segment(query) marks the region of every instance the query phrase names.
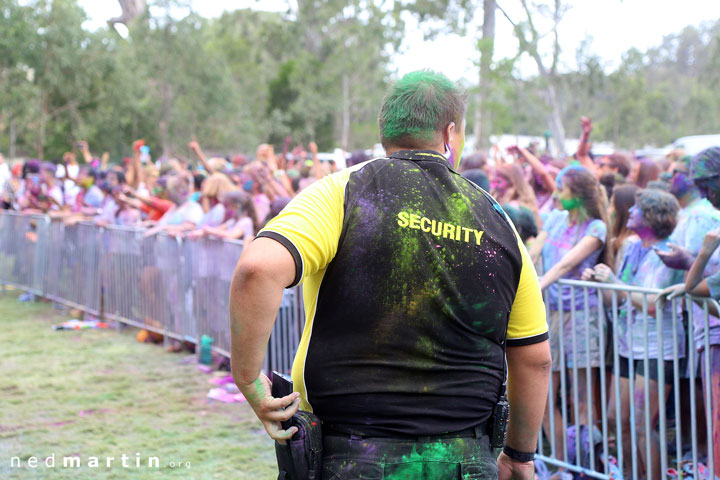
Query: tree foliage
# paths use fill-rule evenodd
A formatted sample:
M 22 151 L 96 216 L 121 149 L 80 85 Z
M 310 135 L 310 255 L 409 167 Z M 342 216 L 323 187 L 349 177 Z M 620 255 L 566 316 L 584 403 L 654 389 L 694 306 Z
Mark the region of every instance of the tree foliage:
M 388 53 L 398 42 L 401 24 L 391 25 L 372 2 L 300 2 L 312 15 L 296 11 L 294 15 L 243 10 L 231 11 L 212 21 L 192 13 L 177 19 L 177 1 L 156 0 L 127 22 L 130 34 L 124 39 L 111 27 L 89 32 L 81 26 L 87 17 L 74 0 L 0 0 L 0 91 L 4 100 L 0 105 L 0 149 L 16 154 L 50 158 L 58 157 L 80 139 L 88 140 L 96 151 L 110 151 L 115 159 L 129 153 L 129 140 L 144 137 L 156 155 L 184 155 L 188 141 L 195 136 L 211 151 L 253 151 L 258 143 L 269 141 L 280 143 L 289 134 L 297 141 L 315 140 L 325 150 L 343 142 L 347 149 L 364 147 L 376 141 L 375 115 L 388 79 Z
M 392 80 L 391 57 L 400 48 L 404 31 L 402 12 L 411 12 L 426 25 L 461 32 L 481 5 L 479 0 L 437 0 L 381 2 L 366 0 L 301 0 L 290 3 L 286 14 L 244 10 L 230 11 L 215 19 L 200 18 L 178 0 L 153 0 L 125 21 L 129 33 L 124 39 L 111 26 L 92 31 L 82 27 L 87 17 L 75 0 L 0 0 L 0 150 L 14 156 L 59 157 L 80 139 L 88 140 L 95 152 L 109 151 L 115 160 L 130 153 L 130 140 L 143 137 L 157 155 L 184 156 L 188 141 L 194 136 L 212 153 L 253 152 L 257 144 L 269 141 L 279 146 L 289 134 L 297 141 L 315 140 L 324 151 L 339 145 L 349 150 L 371 147 L 378 139 L 376 116 L 388 83 Z M 715 89 L 720 80 L 720 20 L 669 35 L 659 45 L 647 51 L 628 50 L 617 68 L 611 70 L 592 51 L 591 38 L 577 47 L 574 69 L 548 61 L 561 124 L 572 138 L 579 133 L 579 116 L 590 115 L 595 121 L 594 139 L 611 141 L 621 148 L 665 144 L 682 135 L 720 132 L 720 98 Z M 473 130 L 475 105 L 482 101 L 483 137 L 501 133 L 543 135 L 549 114 L 554 114 L 547 101 L 548 76 L 520 77 L 514 59 L 494 59 L 487 54 L 483 82 L 464 85 L 472 92 L 467 129 Z M 478 59 L 485 43 L 488 39 L 478 42 Z M 560 39 L 552 48 L 567 48 Z M 527 30 L 528 22 L 517 25 Z

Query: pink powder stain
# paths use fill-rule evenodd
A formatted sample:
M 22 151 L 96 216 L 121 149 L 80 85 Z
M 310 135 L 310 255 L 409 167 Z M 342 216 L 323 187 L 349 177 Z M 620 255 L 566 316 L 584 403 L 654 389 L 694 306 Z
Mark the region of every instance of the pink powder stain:
M 71 421 L 67 421 L 59 422 L 52 423 L 51 426 L 55 427 L 59 427 L 70 424 L 76 423 L 75 419 Z

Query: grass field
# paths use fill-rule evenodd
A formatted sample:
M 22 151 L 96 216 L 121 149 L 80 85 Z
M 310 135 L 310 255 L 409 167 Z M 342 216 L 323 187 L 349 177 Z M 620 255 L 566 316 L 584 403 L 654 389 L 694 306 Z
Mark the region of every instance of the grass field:
M 206 400 L 210 376 L 198 371 L 196 365 L 182 362 L 188 355 L 166 353 L 161 347 L 136 342 L 135 329 L 109 330 L 53 331 L 50 325 L 70 319 L 46 303 L 18 303 L 16 291 L 0 294 L 0 473 L 0 479 L 182 479 L 271 479 L 277 476 L 272 443 L 247 403 L 223 404 Z M 81 468 L 63 468 L 63 456 L 80 456 Z M 147 468 L 148 457 L 159 457 L 159 468 Z M 88 466 L 91 457 L 98 457 L 100 465 L 94 468 Z M 47 467 L 44 462 L 55 455 L 55 468 Z M 21 468 L 11 466 L 12 457 L 20 457 Z M 37 457 L 37 468 L 28 466 L 29 457 Z M 123 468 L 120 459 L 126 453 L 128 468 Z M 109 469 L 106 465 L 107 457 L 116 457 Z M 142 467 L 135 467 L 138 452 Z

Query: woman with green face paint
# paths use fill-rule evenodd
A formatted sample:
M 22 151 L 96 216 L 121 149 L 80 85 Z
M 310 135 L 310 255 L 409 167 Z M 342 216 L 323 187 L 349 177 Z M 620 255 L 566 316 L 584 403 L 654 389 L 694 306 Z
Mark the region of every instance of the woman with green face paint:
M 556 391 L 551 393 L 555 399 L 560 385 L 560 342 L 564 342 L 564 366 L 569 369 L 578 366 L 581 380 L 574 388 L 578 389 L 578 409 L 580 421 L 587 421 L 588 416 L 587 409 L 586 375 L 590 375 L 595 382 L 602 353 L 598 342 L 599 332 L 598 298 L 596 292 L 591 292 L 588 301 L 589 310 L 585 314 L 585 297 L 579 289 L 573 295 L 567 286 L 560 289 L 556 283 L 560 279 L 579 279 L 584 269 L 597 263 L 603 251 L 610 253 L 605 247 L 608 226 L 607 213 L 607 201 L 604 191 L 594 175 L 583 167 L 573 166 L 562 169 L 557 178 L 556 200 L 559 208 L 552 211 L 546 219 L 541 232 L 530 254 L 541 255 L 541 264 L 544 275 L 541 279 L 541 288 L 545 290 L 546 300 L 550 313 L 548 321 L 550 328 L 551 349 L 553 356 L 553 386 Z M 546 410 L 544 429 L 555 428 L 555 439 L 563 438 L 562 418 L 556 402 L 555 425 L 549 425 L 549 410 Z M 603 255 L 603 260 L 612 266 L 612 260 Z M 591 341 L 585 340 L 587 330 Z M 571 311 L 576 309 L 573 322 Z M 575 337 L 577 341 L 573 343 L 573 324 Z
M 583 204 L 582 199 L 572 196 L 572 194 L 565 191 L 562 192 L 567 196 L 560 198 L 560 204 L 564 210 L 569 211 L 578 210 Z

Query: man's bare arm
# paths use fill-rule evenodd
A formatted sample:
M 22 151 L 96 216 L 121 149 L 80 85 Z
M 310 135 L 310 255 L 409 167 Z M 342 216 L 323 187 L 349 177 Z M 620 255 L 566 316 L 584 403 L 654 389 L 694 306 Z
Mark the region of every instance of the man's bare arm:
M 523 452 L 534 452 L 537 445 L 537 438 L 542 422 L 548 391 L 551 359 L 548 340 L 530 345 L 507 348 L 508 376 L 508 398 L 510 406 L 510 420 L 507 433 L 506 444 L 516 450 Z
M 271 437 L 277 440 L 287 439 L 296 431 L 292 428 L 287 431 L 282 430 L 279 421 L 288 419 L 296 412 L 299 405 L 299 394 L 295 393 L 277 400 L 271 396 L 269 380 L 260 373 L 268 342 L 282 298 L 284 288 L 292 283 L 295 277 L 296 269 L 293 257 L 287 249 L 277 241 L 266 238 L 259 238 L 249 244 L 241 257 L 235 270 L 230 290 L 231 356 L 231 369 L 234 380 Z
M 282 299 L 283 291 L 295 278 L 295 265 L 292 255 L 283 245 L 273 239 L 259 238 L 247 246 L 237 265 L 231 285 L 230 296 L 232 372 L 238 384 L 247 384 L 255 380 L 260 372 L 270 334 Z

